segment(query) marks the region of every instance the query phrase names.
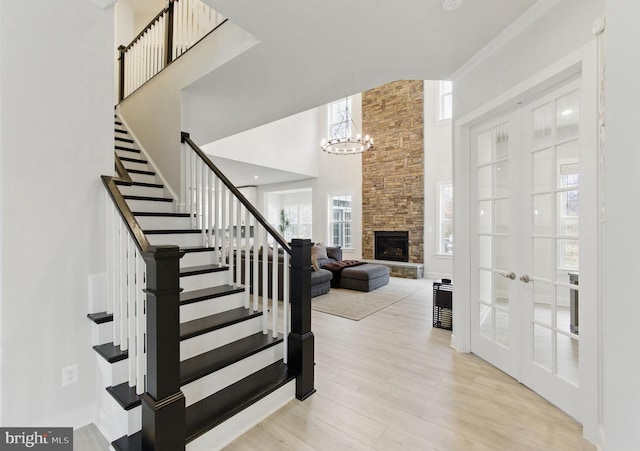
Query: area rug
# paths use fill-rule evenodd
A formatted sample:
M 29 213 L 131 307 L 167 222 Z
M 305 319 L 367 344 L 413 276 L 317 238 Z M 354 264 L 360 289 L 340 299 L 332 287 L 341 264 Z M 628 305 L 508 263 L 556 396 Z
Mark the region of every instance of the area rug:
M 332 288 L 329 293 L 313 298 L 311 304 L 312 310 L 334 315 L 357 321 L 367 317 L 374 313 L 390 306 L 414 294 L 424 288 L 421 286 L 412 285 L 406 286 L 406 283 L 398 282 L 391 278 L 390 284 L 380 288 L 371 292 L 361 292 L 352 290 Z

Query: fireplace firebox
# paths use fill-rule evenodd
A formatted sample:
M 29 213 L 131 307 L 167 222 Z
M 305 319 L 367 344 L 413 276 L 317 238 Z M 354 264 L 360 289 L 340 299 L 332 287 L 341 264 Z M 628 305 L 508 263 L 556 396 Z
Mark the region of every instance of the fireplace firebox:
M 374 231 L 374 258 L 377 260 L 383 260 L 407 262 L 409 261 L 408 249 L 408 231 Z

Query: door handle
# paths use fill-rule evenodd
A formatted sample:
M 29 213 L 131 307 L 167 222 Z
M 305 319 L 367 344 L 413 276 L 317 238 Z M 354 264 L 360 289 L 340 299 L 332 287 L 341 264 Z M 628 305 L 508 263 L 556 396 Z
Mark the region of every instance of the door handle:
M 501 273 L 502 276 L 509 279 L 514 280 L 516 278 L 516 274 L 514 272 L 511 272 L 507 273 Z
M 520 277 L 520 280 L 525 283 L 529 283 L 530 281 L 530 277 L 528 275 L 524 275 Z

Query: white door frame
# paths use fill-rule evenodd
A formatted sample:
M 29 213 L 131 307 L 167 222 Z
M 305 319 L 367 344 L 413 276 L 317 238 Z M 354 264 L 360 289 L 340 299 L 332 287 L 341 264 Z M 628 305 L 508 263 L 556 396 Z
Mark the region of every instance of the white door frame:
M 456 247 L 453 257 L 453 277 L 455 289 L 453 308 L 453 323 L 452 346 L 460 352 L 471 352 L 471 239 L 470 220 L 472 216 L 470 196 L 470 130 L 475 125 L 536 97 L 580 73 L 582 92 L 593 94 L 584 96 L 581 102 L 581 145 L 593 155 L 598 155 L 597 131 L 598 75 L 597 45 L 595 40 L 541 71 L 461 118 L 454 119 L 453 180 L 455 194 L 454 209 L 454 232 Z M 584 437 L 595 443 L 599 443 L 601 419 L 601 384 L 602 364 L 601 360 L 602 332 L 600 274 L 598 267 L 584 275 L 581 267 L 580 283 L 582 292 L 594 293 L 595 301 L 589 305 L 581 304 L 581 321 L 594 325 L 596 330 L 589 334 L 581 334 L 581 349 L 588 349 L 593 351 L 580 354 L 581 364 L 588 370 L 581 373 L 581 385 L 589 395 L 584 397 L 582 421 Z M 603 203 L 602 194 L 599 190 L 599 178 L 602 171 L 602 163 L 598 163 L 597 158 L 591 158 L 586 161 L 581 159 L 581 164 L 590 165 L 589 171 L 596 175 L 597 183 L 581 185 L 581 191 L 588 190 L 592 198 L 598 199 L 598 205 L 581 206 L 580 235 L 597 237 L 597 242 L 601 242 L 601 230 L 598 211 Z M 585 248 L 581 247 L 581 261 L 600 262 L 600 250 L 597 246 Z

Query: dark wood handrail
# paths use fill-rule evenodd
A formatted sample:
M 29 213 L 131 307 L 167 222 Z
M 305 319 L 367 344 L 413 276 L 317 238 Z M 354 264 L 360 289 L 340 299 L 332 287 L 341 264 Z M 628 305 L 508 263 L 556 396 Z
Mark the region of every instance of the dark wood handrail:
M 291 254 L 291 249 L 289 245 L 286 241 L 261 214 L 215 165 L 198 146 L 190 138 L 188 132 L 181 132 L 181 142 L 189 145 L 192 149 L 238 199 L 256 219 L 273 237 L 282 247 L 287 253 Z
M 119 157 L 117 153 L 114 152 L 115 162 L 115 169 L 120 179 L 128 182 L 132 182 L 133 181 L 127 171 Z
M 138 249 L 143 253 L 149 251 L 150 245 L 145 235 L 116 185 L 117 178 L 103 175 L 101 177 L 104 184 L 120 215 L 127 227 Z
M 147 31 L 169 10 L 169 6 L 167 6 L 157 14 L 141 32 L 124 48 L 124 52 L 128 51 L 144 34 Z M 178 0 L 169 0 L 169 3 L 173 3 Z

